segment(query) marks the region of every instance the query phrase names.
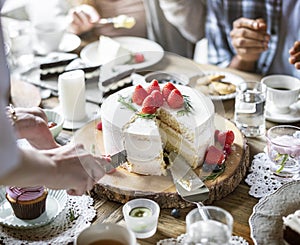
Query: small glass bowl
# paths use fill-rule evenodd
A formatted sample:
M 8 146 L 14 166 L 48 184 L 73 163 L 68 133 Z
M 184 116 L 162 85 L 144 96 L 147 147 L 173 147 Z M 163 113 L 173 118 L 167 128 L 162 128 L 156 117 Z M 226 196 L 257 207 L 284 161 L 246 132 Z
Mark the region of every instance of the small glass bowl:
M 139 198 L 140 199 L 135 199 L 128 202 L 123 206 L 123 213 L 127 227 L 134 232 L 137 238 L 146 238 L 150 237 L 156 233 L 157 227 L 158 219 L 160 211 L 159 205 L 154 201 L 149 199 Z

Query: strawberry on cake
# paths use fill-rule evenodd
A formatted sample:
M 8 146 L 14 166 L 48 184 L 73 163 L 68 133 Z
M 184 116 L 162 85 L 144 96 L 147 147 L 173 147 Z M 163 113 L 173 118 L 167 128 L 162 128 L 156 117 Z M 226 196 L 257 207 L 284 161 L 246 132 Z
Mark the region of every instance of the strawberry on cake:
M 138 85 L 126 88 L 108 97 L 104 102 L 101 108 L 103 135 L 106 154 L 113 154 L 126 148 L 128 160 L 124 166 L 128 171 L 140 174 L 149 175 L 166 175 L 166 170 L 169 163 L 166 159 L 169 152 L 174 151 L 182 155 L 191 166 L 192 168 L 196 168 L 202 164 L 207 148 L 214 143 L 214 106 L 210 99 L 197 91 L 187 86 L 175 85 L 171 83 L 160 84 L 155 79 L 147 86 Z

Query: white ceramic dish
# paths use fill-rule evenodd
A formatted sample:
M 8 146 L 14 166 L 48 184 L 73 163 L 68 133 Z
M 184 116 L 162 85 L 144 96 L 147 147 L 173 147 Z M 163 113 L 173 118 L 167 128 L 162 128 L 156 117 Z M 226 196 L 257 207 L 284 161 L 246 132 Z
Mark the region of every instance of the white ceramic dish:
M 223 75 L 226 77 L 221 81 L 228 82 L 229 82 L 235 85 L 237 85 L 245 80 L 239 76 L 232 73 L 227 72 L 213 71 L 203 71 L 204 75 L 204 76 L 217 75 Z M 225 95 L 209 95 L 209 97 L 213 100 L 226 100 L 235 98 L 236 94 L 236 92 L 233 93 Z
M 48 122 L 52 122 L 56 123 L 56 125 L 50 128 L 50 130 L 54 138 L 56 138 L 62 130 L 64 122 L 64 117 L 59 113 L 53 110 L 45 109 L 44 110 L 45 114 L 47 115 L 48 121 Z
M 20 229 L 26 229 L 39 227 L 47 224 L 54 220 L 64 209 L 66 205 L 67 201 L 67 195 L 66 191 L 62 190 L 49 190 L 48 195 L 46 201 L 46 211 L 39 217 L 35 219 L 31 220 L 24 220 L 17 218 L 14 214 L 10 204 L 7 200 L 5 196 L 6 192 L 5 193 L 5 188 L 0 188 L 0 224 L 10 227 Z
M 81 43 L 81 39 L 76 35 L 71 33 L 65 33 L 59 45 L 59 51 L 64 52 L 69 52 L 73 51 L 79 47 Z
M 285 114 L 282 114 L 268 110 L 267 106 L 265 116 L 268 121 L 270 121 L 278 123 L 292 123 L 300 121 L 300 101 L 298 101 L 298 102 L 290 106 L 290 112 Z
M 254 206 L 252 214 L 249 219 L 249 223 L 251 231 L 251 236 L 253 240 L 256 245 L 267 245 L 272 244 L 276 245 L 283 244 L 283 222 L 282 217 L 294 212 L 299 209 L 300 197 L 300 180 L 295 182 L 290 182 L 284 185 L 271 195 L 264 197 L 260 199 L 259 203 Z
M 145 61 L 140 63 L 127 65 L 126 66 L 137 70 L 145 68 L 155 64 L 159 62 L 163 58 L 164 52 L 163 48 L 157 43 L 147 39 L 136 37 L 125 36 L 119 37 L 112 38 L 123 46 L 134 53 L 141 53 L 145 56 Z M 99 61 L 98 46 L 98 41 L 89 44 L 83 48 L 80 54 L 81 57 L 84 62 L 90 65 L 101 65 L 101 62 Z

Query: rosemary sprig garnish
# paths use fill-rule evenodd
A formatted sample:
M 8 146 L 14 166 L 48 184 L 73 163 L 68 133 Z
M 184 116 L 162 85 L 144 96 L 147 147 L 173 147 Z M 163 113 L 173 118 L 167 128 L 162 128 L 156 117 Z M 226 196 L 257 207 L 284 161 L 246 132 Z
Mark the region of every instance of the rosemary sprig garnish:
M 156 117 L 158 115 L 154 114 L 151 114 L 137 113 L 138 116 L 146 119 L 152 119 Z
M 193 110 L 193 106 L 192 108 L 190 97 L 185 95 L 181 95 L 183 96 L 184 103 L 183 105 L 184 109 L 183 110 L 179 110 L 177 113 L 178 116 L 182 116 L 186 115 L 192 111 Z
M 119 102 L 123 105 L 130 110 L 134 111 L 132 112 L 136 112 L 138 111 L 133 105 L 131 99 L 129 99 L 126 97 L 124 97 L 120 95 L 118 101 Z
M 276 170 L 276 173 L 280 173 L 282 171 L 285 166 L 285 164 L 288 159 L 289 155 L 287 154 L 282 154 L 278 153 L 277 158 L 276 156 L 275 161 L 280 160 L 278 159 L 282 158 L 282 161 L 281 161 L 279 169 Z
M 132 103 L 132 100 L 130 98 L 124 97 L 120 95 L 118 101 L 119 102 L 123 105 L 130 110 L 134 112 L 140 117 L 147 119 L 151 119 L 156 117 L 158 115 L 154 114 L 151 114 L 139 113 L 137 109 L 136 109 Z
M 225 164 L 222 164 L 218 170 L 217 171 L 213 171 L 210 175 L 206 176 L 203 181 L 211 180 L 213 181 L 217 179 L 215 178 L 217 178 L 222 174 L 224 173 L 226 166 L 225 168 Z

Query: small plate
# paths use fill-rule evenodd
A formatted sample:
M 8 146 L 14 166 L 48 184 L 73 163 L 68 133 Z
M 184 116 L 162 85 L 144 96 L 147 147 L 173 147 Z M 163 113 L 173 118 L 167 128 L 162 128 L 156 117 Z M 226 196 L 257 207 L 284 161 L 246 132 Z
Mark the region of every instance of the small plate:
M 54 220 L 64 209 L 66 205 L 67 201 L 67 195 L 66 191 L 62 190 L 49 190 L 48 195 L 46 201 L 46 209 L 44 213 L 39 217 L 35 219 L 31 220 L 24 220 L 20 219 L 15 216 L 10 204 L 7 200 L 5 196 L 6 192 L 4 187 L 0 191 L 0 224 L 10 227 L 14 228 L 23 229 L 34 228 L 42 226 L 47 224 Z
M 233 85 L 237 85 L 243 82 L 245 80 L 242 78 L 232 73 L 227 72 L 213 71 L 203 71 L 204 75 L 204 76 L 217 75 L 223 75 L 226 77 L 223 79 L 221 79 L 225 82 L 229 82 L 233 84 Z M 213 100 L 226 100 L 235 98 L 236 94 L 236 92 L 232 93 L 224 95 L 209 95 L 209 97 Z M 201 80 L 201 77 L 200 78 Z
M 286 113 L 287 114 L 282 114 L 268 110 L 268 108 L 266 105 L 266 111 L 265 116 L 268 121 L 271 121 L 277 123 L 292 123 L 300 121 L 300 101 L 290 106 L 290 112 Z
M 140 63 L 134 64 L 129 64 L 125 66 L 138 70 L 145 68 L 155 64 L 159 62 L 163 58 L 164 52 L 163 48 L 157 43 L 147 39 L 136 37 L 125 36 L 121 37 L 116 37 L 112 39 L 116 41 L 129 50 L 135 53 L 144 53 L 145 61 Z M 90 65 L 101 65 L 99 58 L 98 49 L 98 45 L 99 41 L 97 41 L 87 45 L 87 46 L 83 48 L 80 54 L 81 57 L 84 62 Z
M 283 244 L 283 221 L 282 217 L 285 216 L 285 217 L 299 209 L 300 201 L 300 181 L 296 181 L 294 182 L 290 182 L 284 185 L 271 195 L 261 198 L 259 202 L 254 206 L 252 214 L 249 219 L 249 223 L 251 232 L 251 236 L 255 244 L 260 245 L 279 244 Z
M 77 35 L 70 33 L 65 33 L 59 46 L 59 51 L 64 52 L 69 52 L 73 51 L 80 46 L 81 42 L 81 40 Z

